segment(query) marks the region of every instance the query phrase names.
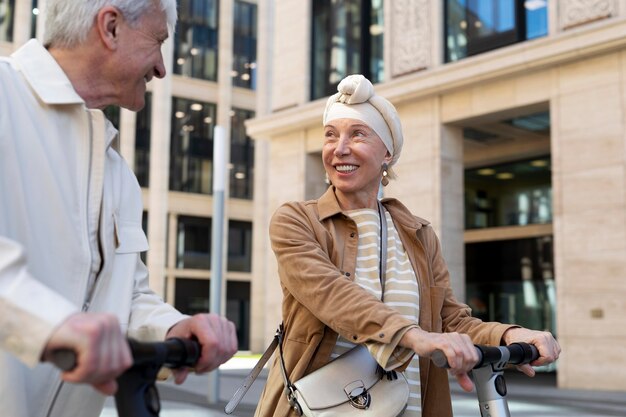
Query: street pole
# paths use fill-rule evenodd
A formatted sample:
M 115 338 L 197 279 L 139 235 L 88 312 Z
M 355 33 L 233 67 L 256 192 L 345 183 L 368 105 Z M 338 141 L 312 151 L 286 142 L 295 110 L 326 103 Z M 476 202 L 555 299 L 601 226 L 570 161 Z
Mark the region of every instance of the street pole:
M 214 129 L 213 160 L 213 203 L 211 257 L 210 300 L 210 312 L 222 316 L 222 293 L 224 248 L 223 239 L 224 220 L 225 188 L 227 167 L 226 146 L 226 132 L 223 126 L 216 125 Z M 219 368 L 217 368 L 209 374 L 209 384 L 208 403 L 215 404 L 219 402 Z

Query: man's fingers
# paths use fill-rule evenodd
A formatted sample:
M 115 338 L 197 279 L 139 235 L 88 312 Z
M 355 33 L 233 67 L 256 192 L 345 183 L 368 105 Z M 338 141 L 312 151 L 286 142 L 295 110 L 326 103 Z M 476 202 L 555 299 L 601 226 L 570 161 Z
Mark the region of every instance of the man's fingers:
M 455 378 L 456 378 L 458 383 L 462 388 L 465 392 L 470 392 L 474 389 L 474 385 L 471 379 L 467 373 L 461 373 L 457 374 L 454 374 Z
M 114 380 L 113 380 L 101 383 L 96 383 L 92 384 L 93 387 L 100 392 L 105 395 L 108 396 L 114 395 L 117 391 L 118 387 L 117 382 Z

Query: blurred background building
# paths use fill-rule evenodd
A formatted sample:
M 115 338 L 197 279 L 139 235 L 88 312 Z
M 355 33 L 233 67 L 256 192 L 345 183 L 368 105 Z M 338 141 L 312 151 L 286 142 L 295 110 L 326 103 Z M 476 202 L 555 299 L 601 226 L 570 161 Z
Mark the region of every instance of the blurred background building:
M 326 187 L 321 159 L 322 132 L 321 119 L 326 98 L 346 74 L 362 73 L 376 84 L 376 91 L 396 104 L 403 123 L 406 144 L 397 167 L 399 178 L 384 189 L 386 195 L 400 198 L 414 213 L 431 221 L 441 239 L 456 295 L 472 306 L 475 316 L 553 331 L 564 349 L 556 368 L 560 387 L 626 391 L 626 127 L 626 0 L 180 0 L 177 32 L 164 46 L 170 77 L 150 84 L 146 108 L 137 114 L 111 107 L 106 113 L 120 129 L 120 150 L 137 175 L 144 192 L 145 226 L 151 248 L 147 257 L 153 287 L 178 308 L 189 313 L 208 310 L 211 242 L 213 126 L 225 126 L 230 140 L 227 217 L 226 315 L 237 323 L 241 350 L 262 351 L 279 323 L 282 293 L 267 235 L 268 218 L 283 201 L 318 198 Z M 46 5 L 43 0 L 0 0 L 0 55 L 8 55 L 31 36 L 41 35 L 41 18 L 35 12 Z

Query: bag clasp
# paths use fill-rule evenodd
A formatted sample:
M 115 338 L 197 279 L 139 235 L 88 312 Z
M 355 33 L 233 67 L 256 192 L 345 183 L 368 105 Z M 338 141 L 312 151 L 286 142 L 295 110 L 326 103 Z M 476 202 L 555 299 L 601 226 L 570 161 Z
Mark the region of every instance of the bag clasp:
M 369 408 L 371 401 L 371 396 L 365 387 L 365 385 L 362 380 L 358 380 L 350 383 L 344 387 L 344 391 L 348 398 L 350 404 L 355 408 L 364 410 Z

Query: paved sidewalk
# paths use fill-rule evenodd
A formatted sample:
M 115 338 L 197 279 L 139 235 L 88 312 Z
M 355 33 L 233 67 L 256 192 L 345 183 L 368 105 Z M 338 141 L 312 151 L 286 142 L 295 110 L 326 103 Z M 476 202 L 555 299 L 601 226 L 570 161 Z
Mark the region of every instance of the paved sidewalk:
M 530 378 L 516 371 L 507 371 L 505 375 L 508 391 L 507 399 L 513 416 L 551 417 L 556 416 L 605 417 L 626 415 L 626 392 L 611 392 L 605 391 L 560 389 L 556 387 L 556 376 L 551 373 L 538 373 L 534 378 Z M 161 417 L 226 417 L 223 408 L 257 361 L 252 359 L 234 358 L 220 368 L 220 392 L 218 404 L 207 404 L 208 376 L 191 375 L 183 385 L 178 386 L 169 381 L 158 383 L 162 407 Z M 463 392 L 454 380 L 450 385 L 452 394 L 455 417 L 474 417 L 479 415 L 476 394 Z M 252 386 L 232 416 L 241 417 L 253 417 L 255 409 L 267 376 L 266 368 Z M 116 417 L 113 400 L 109 399 L 101 417 Z

